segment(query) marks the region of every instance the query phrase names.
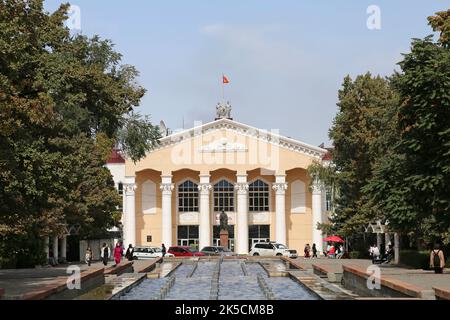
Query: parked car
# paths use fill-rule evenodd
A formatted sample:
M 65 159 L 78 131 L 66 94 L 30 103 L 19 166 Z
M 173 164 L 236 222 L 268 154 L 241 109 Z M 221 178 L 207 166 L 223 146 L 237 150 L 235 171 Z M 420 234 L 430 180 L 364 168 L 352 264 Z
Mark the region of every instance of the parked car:
M 203 253 L 208 256 L 233 256 L 234 254 L 232 251 L 221 246 L 206 246 L 200 251 Z
M 198 257 L 206 255 L 194 248 L 186 246 L 171 246 L 167 252 L 172 254 L 176 257 Z
M 162 253 L 161 248 L 157 247 L 153 247 L 135 246 L 134 249 L 133 254 L 133 258 L 137 260 L 142 259 L 148 259 L 162 257 Z M 170 253 L 166 253 L 165 257 L 173 257 L 174 255 Z
M 249 255 L 254 256 L 285 256 L 291 258 L 296 258 L 298 257 L 297 252 L 296 250 L 292 250 L 288 248 L 284 245 L 279 243 L 272 242 L 269 242 L 265 243 L 256 243 L 253 245 Z

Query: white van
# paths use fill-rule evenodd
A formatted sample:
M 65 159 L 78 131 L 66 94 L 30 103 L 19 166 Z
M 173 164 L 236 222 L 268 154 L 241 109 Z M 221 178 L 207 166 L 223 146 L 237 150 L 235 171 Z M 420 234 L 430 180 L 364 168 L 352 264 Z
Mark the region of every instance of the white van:
M 162 257 L 162 255 L 161 248 L 157 247 L 151 247 L 136 246 L 134 249 L 133 254 L 133 258 L 137 260 L 144 259 L 150 259 L 155 258 Z M 165 257 L 173 257 L 174 255 L 170 253 L 166 253 Z
M 298 257 L 297 252 L 296 250 L 292 250 L 287 248 L 285 245 L 277 243 L 272 242 L 264 243 L 266 242 L 261 242 L 259 243 L 255 243 L 252 248 L 249 254 L 249 255 L 254 256 L 285 256 L 291 258 L 296 258 Z

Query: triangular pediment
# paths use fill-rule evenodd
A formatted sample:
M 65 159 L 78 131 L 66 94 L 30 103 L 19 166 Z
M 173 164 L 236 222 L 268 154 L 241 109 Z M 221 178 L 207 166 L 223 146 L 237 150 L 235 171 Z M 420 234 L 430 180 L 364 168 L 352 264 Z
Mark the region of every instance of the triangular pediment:
M 178 144 L 193 138 L 211 133 L 217 130 L 224 130 L 233 132 L 236 134 L 254 138 L 272 144 L 315 158 L 320 159 L 327 153 L 326 149 L 318 147 L 290 138 L 278 134 L 278 133 L 260 129 L 240 123 L 236 121 L 228 119 L 221 119 L 201 125 L 189 129 L 174 133 L 161 139 L 159 146 L 149 153 Z M 241 143 L 229 141 L 225 138 L 222 138 L 202 146 L 199 151 L 202 152 L 239 152 L 246 151 L 247 146 Z

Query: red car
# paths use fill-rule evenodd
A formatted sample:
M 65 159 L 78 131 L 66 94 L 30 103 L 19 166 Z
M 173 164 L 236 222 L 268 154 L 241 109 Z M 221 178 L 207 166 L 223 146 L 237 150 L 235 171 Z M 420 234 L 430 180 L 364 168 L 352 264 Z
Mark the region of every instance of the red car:
M 201 252 L 198 251 L 198 250 L 188 246 L 173 246 L 169 248 L 168 253 L 170 253 L 174 255 L 175 257 L 179 257 L 198 256 L 205 256 L 205 254 Z

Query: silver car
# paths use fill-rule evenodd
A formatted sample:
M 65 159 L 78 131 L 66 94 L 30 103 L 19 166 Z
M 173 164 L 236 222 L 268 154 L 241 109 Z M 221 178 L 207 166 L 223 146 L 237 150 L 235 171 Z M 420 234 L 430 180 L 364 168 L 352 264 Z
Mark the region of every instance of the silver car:
M 208 256 L 231 256 L 235 255 L 232 251 L 221 246 L 206 246 L 200 251 L 203 253 Z

